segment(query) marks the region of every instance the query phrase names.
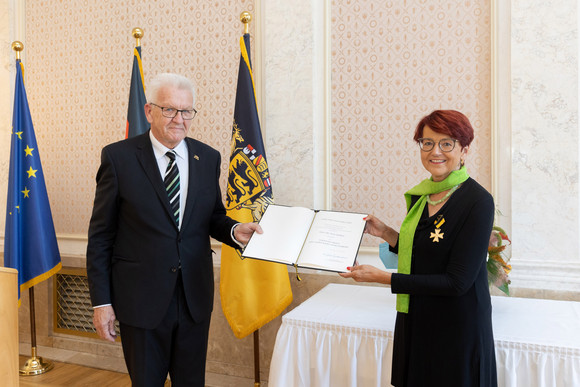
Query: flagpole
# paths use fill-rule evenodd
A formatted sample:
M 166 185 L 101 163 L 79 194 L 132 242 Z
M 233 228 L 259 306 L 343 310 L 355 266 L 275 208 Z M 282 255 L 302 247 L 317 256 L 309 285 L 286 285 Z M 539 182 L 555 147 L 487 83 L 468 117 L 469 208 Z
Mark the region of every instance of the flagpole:
M 255 333 L 253 334 L 254 340 L 254 371 L 255 381 L 254 385 L 255 387 L 259 387 L 260 385 L 260 364 L 259 343 L 259 329 L 253 332 Z
M 16 60 L 20 60 L 20 52 L 23 51 L 23 44 L 19 41 L 14 41 L 11 46 L 14 51 L 15 51 L 16 59 Z
M 249 23 L 250 23 L 252 18 L 251 14 L 247 11 L 243 11 L 240 16 L 240 20 L 244 25 L 244 34 L 249 34 Z
M 31 329 L 31 356 L 18 371 L 22 375 L 38 375 L 47 372 L 53 368 L 54 364 L 49 361 L 44 361 L 42 357 L 37 357 L 36 336 L 35 313 L 34 290 L 34 286 L 29 288 L 30 321 Z
M 29 288 L 29 306 L 31 333 L 31 358 L 27 359 L 24 365 L 19 370 L 20 375 L 38 375 L 46 372 L 53 368 L 53 363 L 49 361 L 43 361 L 42 357 L 37 357 L 36 338 L 35 312 L 34 293 L 34 286 Z M 20 52 L 23 51 L 24 45 L 18 41 L 14 41 L 11 46 L 16 55 L 16 60 L 20 60 Z
M 132 35 L 136 40 L 135 48 L 136 47 L 140 47 L 141 45 L 141 41 L 139 40 L 143 37 L 144 33 L 142 29 L 138 27 L 137 27 L 132 30 Z
M 254 360 L 254 376 L 255 378 L 254 387 L 260 387 L 261 383 L 260 382 L 260 364 L 259 341 L 259 329 L 253 332 Z M 246 11 L 241 13 L 240 17 L 240 21 L 244 24 L 244 35 L 249 33 L 249 24 L 251 21 L 252 17 L 249 12 Z

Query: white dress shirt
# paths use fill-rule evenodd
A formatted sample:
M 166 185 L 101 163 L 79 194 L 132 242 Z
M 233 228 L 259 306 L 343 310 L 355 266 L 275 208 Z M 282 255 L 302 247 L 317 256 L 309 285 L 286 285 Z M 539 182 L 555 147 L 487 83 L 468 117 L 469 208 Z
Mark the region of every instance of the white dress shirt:
M 163 180 L 169 160 L 166 154 L 169 151 L 174 151 L 176 155 L 176 161 L 179 172 L 180 182 L 180 207 L 179 228 L 181 228 L 183 217 L 185 210 L 188 188 L 189 168 L 187 142 L 182 140 L 175 148 L 170 149 L 161 144 L 154 136 L 150 130 L 149 135 L 152 143 L 154 155 L 157 162 L 162 180 Z

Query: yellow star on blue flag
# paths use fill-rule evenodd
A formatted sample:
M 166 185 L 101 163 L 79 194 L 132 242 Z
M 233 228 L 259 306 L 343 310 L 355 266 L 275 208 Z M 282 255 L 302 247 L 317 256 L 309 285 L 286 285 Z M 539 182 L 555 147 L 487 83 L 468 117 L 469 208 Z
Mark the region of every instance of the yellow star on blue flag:
M 37 178 L 36 177 L 36 174 L 37 170 L 34 170 L 31 165 L 31 167 L 26 171 L 28 174 L 28 178 L 33 177 Z
M 25 156 L 33 156 L 32 153 L 32 152 L 34 149 L 35 148 L 31 148 L 27 145 L 25 149 L 24 148 Z

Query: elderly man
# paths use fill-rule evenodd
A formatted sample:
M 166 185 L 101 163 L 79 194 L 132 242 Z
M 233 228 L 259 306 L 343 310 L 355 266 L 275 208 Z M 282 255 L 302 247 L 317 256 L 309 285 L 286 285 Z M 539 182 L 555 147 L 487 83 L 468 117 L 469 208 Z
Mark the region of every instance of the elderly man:
M 108 145 L 102 151 L 92 216 L 90 221 L 87 254 L 87 269 L 95 326 L 100 337 L 110 341 L 115 339 L 114 323 L 118 318 L 125 359 L 133 386 L 163 386 L 169 372 L 173 386 L 203 386 L 209 327 L 213 303 L 214 288 L 212 254 L 210 236 L 236 248 L 247 242 L 254 231 L 262 232 L 259 226 L 252 223 L 238 224 L 226 215 L 219 186 L 220 154 L 214 149 L 186 135 L 196 114 L 194 107 L 195 88 L 188 79 L 175 74 L 160 74 L 151 81 L 148 90 L 148 102 L 144 107 L 151 129 L 145 134 Z

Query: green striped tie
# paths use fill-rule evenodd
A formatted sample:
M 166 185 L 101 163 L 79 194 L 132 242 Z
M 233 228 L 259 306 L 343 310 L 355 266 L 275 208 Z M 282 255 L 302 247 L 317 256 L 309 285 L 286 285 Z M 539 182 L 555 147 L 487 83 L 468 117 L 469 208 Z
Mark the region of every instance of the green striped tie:
M 179 226 L 180 212 L 180 180 L 178 167 L 175 161 L 176 155 L 174 151 L 170 151 L 165 154 L 170 159 L 165 173 L 164 182 L 170 203 L 171 208 L 175 221 Z

